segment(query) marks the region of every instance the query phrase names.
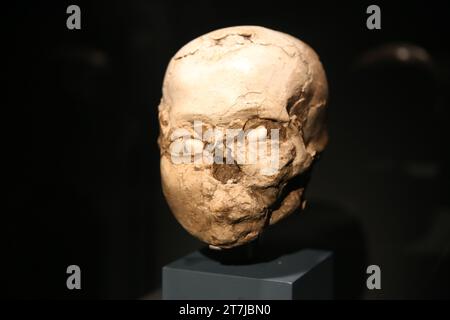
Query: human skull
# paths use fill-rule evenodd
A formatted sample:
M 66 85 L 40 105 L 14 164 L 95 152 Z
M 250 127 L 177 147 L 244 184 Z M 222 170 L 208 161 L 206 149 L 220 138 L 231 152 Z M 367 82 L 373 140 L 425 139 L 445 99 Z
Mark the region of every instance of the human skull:
M 314 160 L 327 144 L 327 133 L 325 125 L 325 110 L 328 92 L 326 76 L 318 57 L 308 45 L 290 35 L 258 26 L 238 26 L 216 30 L 193 40 L 180 49 L 170 61 L 164 78 L 163 93 L 159 108 L 160 135 L 158 141 L 160 147 L 162 187 L 172 213 L 186 230 L 213 248 L 229 248 L 241 245 L 255 239 L 268 226 L 304 207 L 304 182 Z M 250 140 L 262 139 L 264 146 L 277 146 L 277 170 L 266 170 L 269 162 L 262 156 L 255 162 L 236 162 L 236 151 L 217 147 L 224 137 L 215 135 L 203 136 L 198 132 L 210 132 L 219 129 L 240 129 L 246 133 L 240 143 L 247 146 Z M 209 156 L 210 161 L 178 161 L 198 159 L 204 159 Z M 174 134 L 181 131 L 185 133 L 181 136 Z M 228 161 L 215 161 L 222 157 Z

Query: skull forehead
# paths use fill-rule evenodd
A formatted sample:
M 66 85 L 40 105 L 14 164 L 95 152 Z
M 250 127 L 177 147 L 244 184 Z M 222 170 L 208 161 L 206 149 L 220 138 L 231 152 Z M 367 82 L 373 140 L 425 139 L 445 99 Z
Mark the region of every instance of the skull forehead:
M 244 118 L 256 115 L 260 117 L 284 121 L 289 121 L 289 116 L 286 106 L 291 97 L 299 95 L 309 78 L 308 66 L 302 56 L 301 51 L 302 43 L 296 39 L 275 31 L 259 27 L 235 27 L 218 30 L 190 42 L 177 53 L 170 63 L 165 77 L 163 91 L 163 100 L 170 108 L 171 123 L 198 118 L 207 119 L 213 123 L 226 123 L 237 118 Z

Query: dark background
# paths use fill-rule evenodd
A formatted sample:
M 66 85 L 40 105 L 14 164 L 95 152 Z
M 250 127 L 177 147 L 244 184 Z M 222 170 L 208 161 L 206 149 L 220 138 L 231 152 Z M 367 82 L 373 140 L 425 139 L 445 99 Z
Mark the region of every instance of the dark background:
M 448 12 L 443 1 L 372 2 L 382 7 L 382 30 L 366 29 L 366 9 L 370 2 L 274 1 L 265 3 L 244 1 L 160 2 L 139 0 L 127 1 L 19 2 L 2 6 L 5 37 L 2 44 L 6 98 L 2 104 L 3 157 L 3 181 L 7 196 L 2 209 L 6 230 L 2 258 L 2 295 L 11 298 L 137 298 L 153 296 L 160 286 L 161 266 L 203 245 L 182 229 L 171 215 L 161 192 L 159 166 L 157 106 L 161 95 L 161 85 L 167 63 L 180 47 L 197 36 L 221 27 L 248 24 L 265 26 L 291 34 L 310 44 L 320 55 L 329 79 L 330 93 L 329 116 L 330 144 L 315 168 L 308 192 L 308 209 L 275 227 L 283 236 L 268 236 L 264 241 L 280 252 L 288 248 L 313 247 L 333 250 L 336 254 L 336 298 L 450 298 L 450 237 L 448 100 L 450 67 Z M 421 61 L 396 59 L 395 42 L 419 46 L 431 56 Z M 365 288 L 366 269 L 369 264 L 378 264 L 382 271 L 382 290 L 370 291 Z M 66 267 L 72 264 L 80 265 L 82 272 L 82 291 L 66 289 Z M 68 30 L 66 9 L 71 3 L 81 6 L 81 30 Z M 391 43 L 395 46 L 383 56 L 374 48 Z

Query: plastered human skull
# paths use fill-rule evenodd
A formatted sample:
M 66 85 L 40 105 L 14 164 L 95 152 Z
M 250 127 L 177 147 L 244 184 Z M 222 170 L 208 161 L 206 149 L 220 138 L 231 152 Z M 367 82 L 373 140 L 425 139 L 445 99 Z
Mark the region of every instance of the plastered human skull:
M 325 123 L 325 112 L 328 93 L 327 80 L 321 63 L 315 52 L 307 45 L 298 39 L 287 34 L 257 26 L 238 26 L 216 30 L 195 39 L 180 49 L 171 60 L 167 68 L 163 84 L 163 93 L 159 108 L 160 135 L 158 141 L 160 147 L 162 188 L 172 213 L 186 230 L 213 248 L 230 248 L 244 244 L 257 238 L 265 228 L 296 211 L 300 212 L 305 205 L 304 192 L 312 164 L 327 143 L 327 133 Z M 256 161 L 246 161 L 252 152 L 250 141 L 259 141 L 258 146 L 266 146 L 266 154 L 258 153 Z M 228 128 L 244 133 L 230 144 L 221 143 L 228 139 Z M 246 147 L 244 161 L 236 161 L 240 149 L 229 147 L 239 145 Z

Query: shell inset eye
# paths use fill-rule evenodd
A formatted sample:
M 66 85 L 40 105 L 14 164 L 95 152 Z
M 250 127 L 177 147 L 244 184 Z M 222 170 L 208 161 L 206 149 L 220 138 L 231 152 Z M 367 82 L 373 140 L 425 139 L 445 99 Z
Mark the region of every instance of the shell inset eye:
M 267 129 L 263 126 L 259 126 L 258 128 L 252 129 L 248 132 L 247 137 L 249 141 L 260 141 L 266 139 L 267 135 Z
M 202 154 L 204 146 L 203 142 L 197 139 L 187 139 L 184 143 L 184 152 L 190 154 Z

